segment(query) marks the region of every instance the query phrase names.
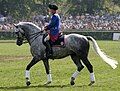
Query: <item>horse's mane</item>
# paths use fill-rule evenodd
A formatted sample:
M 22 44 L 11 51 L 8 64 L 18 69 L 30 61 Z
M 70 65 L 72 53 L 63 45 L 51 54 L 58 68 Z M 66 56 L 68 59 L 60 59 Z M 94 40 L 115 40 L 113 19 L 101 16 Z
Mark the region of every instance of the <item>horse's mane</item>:
M 41 28 L 33 23 L 31 22 L 20 22 L 16 25 L 31 25 L 35 27 L 40 30 L 41 30 Z

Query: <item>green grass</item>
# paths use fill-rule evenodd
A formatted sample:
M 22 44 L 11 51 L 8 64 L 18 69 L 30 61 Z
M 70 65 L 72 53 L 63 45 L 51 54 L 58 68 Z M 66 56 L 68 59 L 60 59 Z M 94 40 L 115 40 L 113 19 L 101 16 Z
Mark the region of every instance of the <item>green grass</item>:
M 14 43 L 0 43 L 0 91 L 119 91 L 120 87 L 120 64 L 119 64 L 118 63 L 118 68 L 114 70 L 108 65 L 104 62 L 102 60 L 92 49 L 92 47 L 90 48 L 89 57 L 90 61 L 92 64 L 93 65 L 96 78 L 96 83 L 92 86 L 88 86 L 89 80 L 89 73 L 86 67 L 82 70 L 80 74 L 76 80 L 76 84 L 74 86 L 70 86 L 69 84 L 70 78 L 72 74 L 76 69 L 76 67 L 70 58 L 71 57 L 62 58 L 64 59 L 50 61 L 50 64 L 52 72 L 53 81 L 49 86 L 45 86 L 43 85 L 46 80 L 46 75 L 44 67 L 42 61 L 41 61 L 37 64 L 31 69 L 31 83 L 30 87 L 26 87 L 24 75 L 24 72 L 27 65 L 30 61 L 32 57 L 29 50 L 29 45 L 27 44 L 25 44 L 19 47 Z M 116 59 L 120 63 L 120 45 L 120 41 L 97 41 L 101 49 L 108 55 Z

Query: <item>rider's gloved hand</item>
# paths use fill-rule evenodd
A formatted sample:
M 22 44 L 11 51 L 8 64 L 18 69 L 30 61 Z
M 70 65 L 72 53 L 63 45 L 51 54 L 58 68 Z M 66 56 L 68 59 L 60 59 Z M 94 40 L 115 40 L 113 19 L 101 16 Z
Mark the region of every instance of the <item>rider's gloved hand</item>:
M 47 31 L 48 29 L 47 25 L 46 27 L 45 25 L 44 30 Z

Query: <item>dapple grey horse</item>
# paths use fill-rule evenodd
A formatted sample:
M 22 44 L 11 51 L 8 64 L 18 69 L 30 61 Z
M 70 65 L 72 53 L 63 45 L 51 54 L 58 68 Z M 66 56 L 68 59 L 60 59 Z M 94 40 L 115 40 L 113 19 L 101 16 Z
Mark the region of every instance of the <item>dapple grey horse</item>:
M 82 65 L 81 60 L 87 68 L 90 73 L 90 84 L 88 85 L 91 85 L 95 82 L 95 78 L 93 70 L 93 66 L 91 64 L 88 59 L 89 45 L 89 40 L 91 40 L 93 44 L 93 46 L 97 54 L 107 63 L 114 69 L 117 67 L 117 61 L 114 60 L 108 57 L 101 51 L 95 39 L 90 36 L 85 36 L 77 34 L 67 34 L 69 35 L 65 35 L 65 47 L 52 47 L 53 49 L 53 54 L 52 59 L 58 59 L 63 58 L 70 55 L 71 57 L 71 58 L 76 65 L 77 66 L 77 70 L 72 74 L 70 84 L 73 85 L 75 84 L 75 79 L 83 68 L 84 68 L 83 63 Z M 19 46 L 23 44 L 23 40 L 26 38 L 30 46 L 30 50 L 33 57 L 33 58 L 29 64 L 27 65 L 25 73 L 26 83 L 27 87 L 28 86 L 31 84 L 30 79 L 30 68 L 34 65 L 41 60 L 43 61 L 46 70 L 47 76 L 47 82 L 45 83 L 46 85 L 51 83 L 52 82 L 52 78 L 50 70 L 49 63 L 48 59 L 46 59 L 44 53 L 45 55 L 45 51 L 46 47 L 43 44 L 43 35 L 46 33 L 40 29 L 42 28 L 40 28 L 34 24 L 29 22 L 21 22 L 15 25 L 16 28 L 17 42 L 16 42 Z

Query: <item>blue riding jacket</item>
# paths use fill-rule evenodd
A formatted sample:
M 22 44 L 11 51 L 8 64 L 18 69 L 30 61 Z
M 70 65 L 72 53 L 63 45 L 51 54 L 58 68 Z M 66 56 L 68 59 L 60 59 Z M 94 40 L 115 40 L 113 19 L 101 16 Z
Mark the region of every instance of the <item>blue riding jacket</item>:
M 50 30 L 49 35 L 50 35 L 50 39 L 53 41 L 56 41 L 58 39 L 60 28 L 60 16 L 57 14 L 53 14 L 51 17 L 51 19 L 48 26 L 47 27 L 48 30 Z

